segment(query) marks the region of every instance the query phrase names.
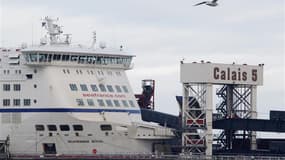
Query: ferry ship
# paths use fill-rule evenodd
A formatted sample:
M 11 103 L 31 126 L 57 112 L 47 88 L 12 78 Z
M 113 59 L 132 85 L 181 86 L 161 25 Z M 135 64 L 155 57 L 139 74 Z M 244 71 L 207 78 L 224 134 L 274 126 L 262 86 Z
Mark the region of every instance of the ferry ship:
M 83 155 L 126 154 L 130 155 L 143 154 L 151 154 L 155 152 L 164 152 L 165 147 L 156 147 L 164 141 L 175 137 L 172 129 L 150 122 L 143 121 L 141 117 L 141 111 L 131 87 L 125 72 L 133 68 L 132 60 L 134 56 L 126 53 L 122 48 L 112 49 L 103 44 L 97 46 L 95 34 L 93 45 L 89 48 L 78 45 L 71 45 L 71 35 L 63 34 L 62 27 L 57 24 L 57 20 L 47 17 L 42 21 L 42 27 L 46 29 L 47 33 L 41 40 L 39 45 L 29 47 L 23 44 L 21 48 L 1 48 L 0 55 L 0 141 L 7 144 L 10 154 L 15 155 L 35 156 L 52 155 Z

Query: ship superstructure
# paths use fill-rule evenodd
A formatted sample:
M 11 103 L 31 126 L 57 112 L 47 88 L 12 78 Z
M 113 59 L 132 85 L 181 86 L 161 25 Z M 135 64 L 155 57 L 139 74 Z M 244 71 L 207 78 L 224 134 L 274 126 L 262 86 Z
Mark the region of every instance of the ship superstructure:
M 155 145 L 174 136 L 171 129 L 142 121 L 141 116 L 141 112 L 125 72 L 133 67 L 132 61 L 133 55 L 126 54 L 121 48 L 117 49 L 109 49 L 103 44 L 98 47 L 85 48 L 79 45 L 75 46 L 71 46 L 71 37 L 67 33 L 64 38 L 61 38 L 62 31 L 60 26 L 56 24 L 56 20 L 46 17 L 41 25 L 47 29 L 48 33 L 41 41 L 40 46 L 25 47 L 15 49 L 1 48 L 0 55 L 0 123 L 0 140 L 9 139 L 9 149 L 11 154 L 41 155 L 44 154 L 62 154 L 66 155 L 83 154 L 107 154 L 117 153 L 124 154 L 153 153 L 155 150 Z

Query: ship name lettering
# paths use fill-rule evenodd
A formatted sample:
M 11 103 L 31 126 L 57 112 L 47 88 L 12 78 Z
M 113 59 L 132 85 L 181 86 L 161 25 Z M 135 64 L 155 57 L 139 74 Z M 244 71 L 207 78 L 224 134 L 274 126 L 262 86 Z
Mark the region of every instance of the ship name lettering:
M 103 140 L 91 140 L 91 143 L 103 143 Z
M 122 94 L 113 94 L 99 93 L 84 93 L 83 95 L 82 93 L 83 97 L 100 97 L 111 98 L 115 98 L 113 97 L 118 98 L 125 98 L 126 96 Z
M 90 143 L 90 141 L 88 140 L 68 140 L 68 143 Z

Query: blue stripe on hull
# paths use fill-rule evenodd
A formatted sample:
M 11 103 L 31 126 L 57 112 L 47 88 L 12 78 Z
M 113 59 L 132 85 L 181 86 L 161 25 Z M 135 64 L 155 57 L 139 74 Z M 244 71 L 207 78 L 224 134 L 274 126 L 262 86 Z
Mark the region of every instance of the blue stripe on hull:
M 77 112 L 92 113 L 109 112 L 124 112 L 136 114 L 140 114 L 142 112 L 139 110 L 130 110 L 112 109 L 89 109 L 71 108 L 6 108 L 2 109 L 1 107 L 0 112 L 4 113 L 3 112 L 7 113 L 8 112 Z

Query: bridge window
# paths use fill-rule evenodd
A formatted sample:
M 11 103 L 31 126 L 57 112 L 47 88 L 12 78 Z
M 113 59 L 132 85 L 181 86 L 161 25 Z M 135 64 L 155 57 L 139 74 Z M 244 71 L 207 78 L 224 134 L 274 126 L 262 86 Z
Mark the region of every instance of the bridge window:
M 62 61 L 69 61 L 70 56 L 68 55 L 62 55 Z
M 78 56 L 74 55 L 73 54 L 70 58 L 71 62 L 77 62 L 78 60 Z
M 50 54 L 48 56 L 48 62 L 51 62 L 52 58 L 52 56 L 54 55 Z
M 35 54 L 30 54 L 29 56 L 29 60 L 32 62 L 37 62 L 38 57 L 37 54 L 33 53 Z
M 48 55 L 46 54 L 39 54 L 39 62 L 46 62 L 48 58 Z
M 86 56 L 79 56 L 79 60 L 78 63 L 80 64 L 84 64 L 87 58 Z
M 54 54 L 53 56 L 53 60 L 56 61 L 60 61 L 61 59 L 61 55 L 59 54 Z
M 83 126 L 81 125 L 73 125 L 73 130 L 76 131 L 83 131 Z
M 95 64 L 96 62 L 96 57 L 92 56 L 87 56 L 87 63 L 90 64 Z

